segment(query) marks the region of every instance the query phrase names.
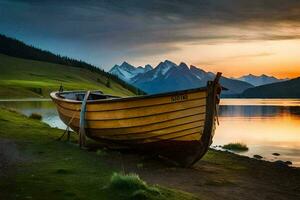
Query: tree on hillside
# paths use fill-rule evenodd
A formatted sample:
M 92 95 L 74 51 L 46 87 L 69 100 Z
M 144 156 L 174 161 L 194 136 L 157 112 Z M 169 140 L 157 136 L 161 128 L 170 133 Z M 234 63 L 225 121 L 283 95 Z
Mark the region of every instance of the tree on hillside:
M 110 78 L 108 78 L 106 83 L 106 87 L 110 88 L 111 87 Z

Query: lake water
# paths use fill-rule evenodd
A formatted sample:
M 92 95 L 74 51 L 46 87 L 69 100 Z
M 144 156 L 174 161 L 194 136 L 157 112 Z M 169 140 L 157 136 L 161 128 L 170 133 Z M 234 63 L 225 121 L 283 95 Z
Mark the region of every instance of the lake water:
M 222 99 L 219 113 L 220 113 L 219 119 L 220 123 L 216 131 L 213 145 L 223 145 L 232 142 L 241 142 L 247 144 L 249 151 L 238 154 L 245 155 L 251 157 L 256 154 L 263 156 L 267 160 L 276 161 L 274 160 L 292 161 L 294 166 L 300 167 L 300 99 Z M 272 153 L 279 153 L 281 156 L 273 156 Z
M 219 112 L 219 117 L 220 125 L 217 127 L 214 139 L 213 146 L 227 144 L 231 142 L 240 142 L 244 143 L 249 147 L 249 151 L 238 153 L 251 157 L 256 154 L 263 156 L 264 159 L 274 161 L 279 160 L 288 161 L 292 161 L 294 166 L 300 167 L 300 99 L 222 99 Z M 12 108 L 18 110 L 26 115 L 33 113 L 40 113 L 43 117 L 43 121 L 54 127 L 65 129 L 66 127 L 60 120 L 57 114 L 54 104 L 48 100 L 31 99 L 27 100 L 18 100 L 0 101 L 0 105 Z M 272 153 L 279 153 L 281 156 L 273 156 Z
M 56 127 L 62 129 L 66 129 L 66 125 L 61 121 L 59 117 L 55 106 L 50 99 L 42 99 L 44 100 L 38 99 L 26 99 L 22 100 L 16 99 L 12 99 L 14 100 L 0 100 L 0 106 L 2 106 L 10 108 L 18 111 L 26 115 L 27 116 L 31 115 L 33 113 L 37 113 L 42 115 L 42 121 L 43 121 L 48 124 L 52 127 Z

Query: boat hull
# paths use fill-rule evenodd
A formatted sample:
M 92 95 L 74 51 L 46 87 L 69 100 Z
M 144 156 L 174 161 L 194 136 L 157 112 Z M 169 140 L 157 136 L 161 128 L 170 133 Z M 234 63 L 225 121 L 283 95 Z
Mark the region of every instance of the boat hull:
M 212 141 L 212 136 L 214 135 L 215 119 L 215 110 L 217 103 L 217 94 L 216 85 L 211 82 L 207 87 L 196 89 L 157 95 L 151 95 L 135 97 L 100 100 L 88 100 L 86 105 L 85 122 L 85 130 L 87 137 L 97 141 L 109 148 L 129 148 L 152 153 L 166 157 L 175 161 L 183 166 L 190 166 L 204 155 Z M 56 92 L 50 94 L 56 105 L 60 117 L 63 122 L 68 125 L 77 133 L 80 129 L 80 114 L 82 101 L 72 100 L 61 97 L 60 93 Z

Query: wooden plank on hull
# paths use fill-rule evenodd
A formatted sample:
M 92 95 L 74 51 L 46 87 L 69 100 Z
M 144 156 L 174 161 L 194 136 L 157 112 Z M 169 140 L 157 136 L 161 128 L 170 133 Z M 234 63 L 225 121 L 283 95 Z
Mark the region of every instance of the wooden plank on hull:
M 111 111 L 91 112 L 87 112 L 86 115 L 86 120 L 91 121 L 115 120 L 129 119 L 131 118 L 146 117 L 155 115 L 159 115 L 167 113 L 173 113 L 177 111 L 180 111 L 192 108 L 200 108 L 201 112 L 205 112 L 206 106 L 198 103 L 201 103 L 196 101 L 188 104 L 184 104 L 179 106 L 170 105 L 166 106 L 162 106 L 147 108 L 148 109 L 140 108 L 133 109 L 127 110 L 117 110 Z M 57 106 L 58 112 L 63 113 L 65 116 L 70 117 L 74 117 L 75 119 L 79 119 L 79 116 L 80 112 L 75 112 L 75 116 L 73 111 L 64 109 L 59 106 Z
M 191 121 L 190 119 L 187 123 L 185 120 L 185 118 L 177 120 L 176 121 L 178 122 L 174 122 L 170 121 L 168 123 L 164 123 L 152 125 L 136 127 L 128 128 L 124 128 L 104 129 L 88 129 L 86 130 L 90 132 L 94 135 L 113 136 L 127 137 L 129 135 L 142 134 L 146 134 L 149 132 L 154 132 L 161 133 L 159 132 L 165 133 L 165 132 L 170 130 L 171 129 L 182 129 L 181 125 L 182 126 L 185 127 L 200 126 L 204 126 L 204 120 L 199 120 L 195 117 L 196 118 Z M 160 126 L 154 126 L 156 125 L 162 125 Z
M 127 140 L 120 140 L 126 143 L 142 144 L 149 143 L 159 142 L 168 141 L 199 141 L 201 138 L 203 129 L 200 133 L 198 130 L 190 130 L 185 132 L 184 133 L 183 135 L 182 133 L 170 134 L 169 136 L 159 137 L 155 137 L 142 140 L 137 140 L 133 141 Z
M 203 123 L 204 125 L 205 118 L 204 114 L 196 114 L 190 116 L 177 118 L 160 122 L 152 124 L 148 124 L 140 126 L 136 126 L 118 127 L 112 127 L 104 128 L 106 127 L 90 128 L 86 128 L 87 132 L 98 134 L 102 134 L 102 133 L 106 132 L 109 134 L 126 134 L 137 133 L 143 131 L 149 131 L 158 130 L 174 126 L 179 126 L 187 123 L 198 122 L 202 125 Z M 78 128 L 79 120 L 73 120 L 71 124 L 71 126 L 73 130 Z M 63 121 L 67 121 L 71 119 L 70 117 L 66 117 L 62 115 L 60 115 L 60 116 Z
M 120 127 L 113 128 L 103 129 L 105 128 L 95 129 L 86 129 L 90 132 L 94 132 L 96 134 L 105 134 L 110 135 L 112 134 L 117 135 L 136 134 L 141 132 L 145 132 L 161 130 L 167 128 L 184 125 L 189 123 L 193 123 L 195 122 L 199 124 L 200 125 L 204 125 L 204 119 L 199 121 L 200 115 L 194 115 L 189 117 L 179 118 L 159 123 L 135 127 L 131 127 L 119 128 Z
M 179 102 L 175 104 L 157 105 L 150 106 L 148 107 L 142 107 L 134 108 L 119 110 L 106 111 L 90 112 L 86 112 L 86 119 L 89 120 L 109 120 L 109 119 L 113 120 L 130 118 L 139 117 L 144 117 L 152 115 L 173 112 L 190 108 L 198 107 L 203 106 L 201 107 L 205 107 L 206 102 L 205 98 L 200 100 L 194 100 L 182 102 Z M 59 112 L 60 112 L 69 117 L 72 116 L 75 118 L 79 119 L 79 116 L 80 112 L 78 111 L 76 112 L 74 117 L 74 111 L 72 110 L 66 109 L 58 105 L 57 107 Z
M 200 120 L 205 119 L 205 115 L 202 115 L 206 112 L 204 107 L 195 107 L 197 108 L 192 108 L 180 111 L 178 111 L 170 113 L 165 113 L 158 115 L 154 115 L 145 117 L 133 118 L 118 120 L 113 120 L 91 121 L 87 121 L 87 126 L 89 129 L 106 128 L 112 128 L 117 127 L 121 128 L 130 127 L 135 127 L 154 124 L 157 123 L 161 123 L 166 122 L 166 123 L 170 120 L 174 119 L 187 117 L 195 115 L 200 114 L 199 119 Z M 71 117 L 66 116 L 62 113 L 59 114 L 62 116 L 66 119 L 70 118 Z M 72 123 L 76 126 L 78 120 L 74 119 Z
M 191 124 L 182 125 L 156 131 L 142 132 L 131 134 L 127 134 L 111 135 L 103 133 L 92 132 L 89 134 L 93 137 L 96 137 L 109 139 L 118 140 L 128 140 L 145 139 L 155 137 L 163 137 L 168 136 L 173 134 L 178 133 L 184 134 L 185 131 L 193 129 L 196 129 L 200 131 L 204 129 L 202 128 L 205 127 L 198 124 L 200 123 L 189 123 Z

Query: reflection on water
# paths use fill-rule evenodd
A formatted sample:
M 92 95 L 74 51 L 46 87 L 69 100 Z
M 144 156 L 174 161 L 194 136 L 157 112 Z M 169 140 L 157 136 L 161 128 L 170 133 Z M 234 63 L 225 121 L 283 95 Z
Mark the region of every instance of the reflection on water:
M 294 115 L 294 117 L 300 117 L 300 111 L 299 107 L 293 106 L 294 107 L 276 106 L 255 106 L 251 105 L 251 106 L 246 105 L 242 106 L 222 105 L 221 105 L 219 109 L 219 112 L 222 117 L 247 117 L 256 118 L 254 117 L 260 118 L 273 117 L 277 117 L 281 116 L 281 117 Z
M 66 128 L 66 125 L 60 120 L 57 112 L 55 106 L 50 99 L 46 100 L 30 99 L 25 100 L 27 101 L 21 100 L 0 100 L 0 106 L 8 107 L 16 110 L 19 111 L 27 116 L 28 116 L 33 113 L 37 113 L 42 115 L 42 121 L 48 124 L 52 127 L 54 127 L 64 129 Z
M 266 160 L 276 160 L 280 159 L 285 161 L 289 160 L 293 162 L 294 166 L 300 166 L 300 100 L 288 100 L 278 99 L 274 100 L 262 99 L 224 99 L 219 110 L 219 115 L 220 124 L 216 131 L 214 139 L 214 145 L 223 145 L 232 142 L 241 142 L 247 144 L 249 151 L 240 154 L 246 155 L 251 157 L 256 154 L 263 156 Z M 282 155 L 276 157 L 271 154 L 278 153 Z
M 294 106 L 299 107 L 300 103 L 300 99 L 254 99 L 250 98 L 252 99 L 222 99 L 221 103 L 219 104 L 224 105 L 232 105 L 239 106 L 237 105 L 243 106 L 247 105 L 249 106 L 253 105 L 251 106 L 287 106 L 291 107 Z
M 223 145 L 232 142 L 243 142 L 249 147 L 249 151 L 240 154 L 246 155 L 251 157 L 255 154 L 259 154 L 268 160 L 288 160 L 292 161 L 294 166 L 300 166 L 300 99 L 222 99 L 219 114 L 220 125 L 217 127 L 213 145 Z M 65 129 L 66 127 L 59 119 L 55 106 L 51 101 L 43 101 L 32 99 L 25 101 L 0 101 L 0 106 L 4 106 L 16 109 L 29 116 L 33 112 L 43 115 L 43 121 L 54 127 Z M 278 153 L 281 155 L 276 157 L 271 154 Z

